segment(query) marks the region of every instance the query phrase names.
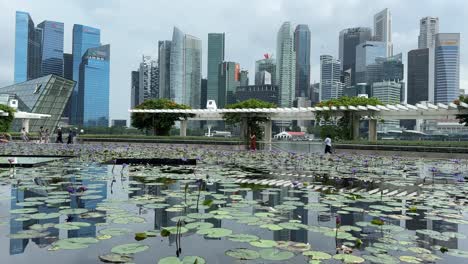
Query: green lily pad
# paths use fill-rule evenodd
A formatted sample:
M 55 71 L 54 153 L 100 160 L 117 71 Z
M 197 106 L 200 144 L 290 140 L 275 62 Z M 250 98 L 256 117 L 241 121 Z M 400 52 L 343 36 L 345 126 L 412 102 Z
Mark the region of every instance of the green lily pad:
M 307 256 L 314 260 L 327 260 L 332 258 L 333 257 L 329 254 L 324 252 L 318 251 L 306 251 L 302 253 L 305 256 Z
M 333 256 L 334 259 L 343 261 L 345 263 L 361 263 L 365 261 L 365 259 L 361 258 L 361 257 L 348 254 L 338 254 Z
M 282 230 L 284 229 L 280 226 L 275 224 L 266 224 L 262 225 L 259 227 L 269 229 L 271 231 L 277 231 Z
M 88 212 L 88 210 L 83 208 L 75 208 L 71 209 L 67 209 L 61 210 L 58 212 L 63 215 L 65 215 L 80 214 Z
M 269 248 L 277 246 L 277 242 L 272 240 L 258 240 L 256 241 L 252 241 L 249 243 L 253 246 L 263 248 Z
M 176 257 L 167 257 L 159 260 L 158 263 L 159 264 L 193 264 L 195 263 L 200 264 L 204 264 L 206 263 L 205 259 L 197 256 L 185 256 L 182 260 L 182 262 L 180 259 Z
M 251 260 L 258 259 L 260 256 L 260 254 L 256 251 L 244 248 L 239 248 L 235 249 L 227 250 L 225 253 L 226 255 L 237 259 L 244 260 Z
M 404 262 L 409 263 L 422 263 L 422 259 L 418 258 L 414 256 L 400 256 L 399 259 Z
M 282 250 L 267 248 L 269 249 L 264 249 L 259 251 L 260 257 L 267 260 L 282 261 L 292 258 L 293 256 L 294 258 L 294 253 L 287 251 L 280 251 Z
M 195 223 L 190 223 L 184 226 L 187 228 L 190 229 L 205 229 L 212 228 L 214 225 L 212 223 L 206 222 L 193 222 Z
M 120 254 L 132 254 L 144 251 L 150 248 L 149 247 L 149 246 L 142 244 L 135 243 L 131 243 L 129 244 L 125 244 L 116 246 L 111 249 L 112 254 L 113 253 Z
M 129 233 L 133 231 L 132 230 L 127 228 L 106 228 L 108 229 L 103 229 L 98 232 L 103 235 L 118 236 L 124 235 Z
M 39 212 L 38 211 L 36 208 L 22 208 L 20 209 L 16 209 L 10 210 L 10 214 L 27 214 Z
M 111 254 L 103 255 L 99 256 L 99 258 L 102 262 L 109 263 L 128 263 L 133 261 L 133 259 L 129 256 L 117 254 L 109 253 Z
M 85 237 L 81 238 L 72 238 L 62 239 L 52 244 L 53 251 L 54 250 L 60 249 L 71 250 L 87 248 L 89 245 L 94 244 L 99 242 L 99 240 L 95 238 L 89 237 Z
M 249 242 L 254 241 L 259 239 L 260 238 L 254 235 L 246 234 L 233 234 L 228 237 L 229 240 L 237 242 Z
M 227 229 L 223 228 L 210 228 L 206 229 L 201 229 L 196 232 L 197 234 L 204 235 L 210 238 L 219 238 L 231 235 L 232 234 L 232 230 Z
M 187 214 L 187 218 L 188 217 L 195 219 L 206 219 L 213 218 L 214 216 L 213 214 L 209 213 L 189 213 L 191 214 Z
M 65 222 L 67 223 L 63 223 L 54 225 L 55 228 L 63 230 L 77 230 L 81 228 L 82 227 L 87 227 L 92 225 L 90 223 L 82 222 Z
M 55 218 L 60 217 L 61 214 L 59 213 L 35 213 L 37 214 L 32 214 L 28 216 L 32 219 L 39 220 L 51 219 Z

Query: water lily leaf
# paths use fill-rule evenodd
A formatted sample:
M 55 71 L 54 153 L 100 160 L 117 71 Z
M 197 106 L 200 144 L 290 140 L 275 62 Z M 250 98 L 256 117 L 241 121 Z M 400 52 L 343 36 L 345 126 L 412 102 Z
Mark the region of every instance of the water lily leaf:
M 338 255 L 334 255 L 333 258 L 339 260 L 343 261 L 345 263 L 361 263 L 365 261 L 365 259 L 361 258 L 361 257 L 348 254 L 336 254 Z
M 219 238 L 231 235 L 232 234 L 232 230 L 227 229 L 223 228 L 210 228 L 206 229 L 201 229 L 196 232 L 197 234 L 204 235 L 210 238 Z
M 107 228 L 99 231 L 99 233 L 103 235 L 118 236 L 124 235 L 129 233 L 133 231 L 132 230 L 128 228 Z
M 209 213 L 189 213 L 191 214 L 187 214 L 187 218 L 188 217 L 195 219 L 206 219 L 213 218 L 214 216 L 213 214 Z
M 169 227 L 165 227 L 161 232 L 162 235 L 162 231 L 165 230 L 170 232 L 170 234 L 174 234 L 174 236 L 177 232 L 177 228 L 176 226 L 173 226 Z M 179 233 L 182 234 L 187 233 L 189 230 L 185 227 L 181 226 L 183 227 L 179 227 Z
M 258 259 L 260 256 L 260 254 L 256 251 L 244 248 L 239 248 L 235 249 L 227 250 L 225 253 L 226 255 L 237 259 L 244 260 L 251 260 Z
M 13 214 L 26 214 L 35 213 L 39 211 L 35 208 L 22 208 L 20 209 L 16 209 L 10 210 L 10 213 Z
M 190 229 L 203 229 L 212 228 L 214 225 L 212 223 L 206 222 L 193 222 L 195 223 L 190 223 L 184 226 L 187 228 Z
M 72 238 L 62 239 L 52 244 L 54 250 L 61 249 L 70 250 L 87 248 L 89 245 L 93 244 L 98 243 L 99 240 L 95 238 L 89 237 L 85 237 L 81 238 Z
M 277 246 L 277 242 L 272 240 L 258 240 L 256 241 L 252 241 L 249 243 L 253 246 L 263 248 L 269 248 Z
M 118 224 L 122 224 L 137 223 L 145 223 L 146 221 L 144 218 L 136 216 L 126 216 L 122 217 L 116 218 L 111 222 Z
M 26 239 L 43 237 L 47 236 L 51 233 L 47 232 L 41 232 L 34 230 L 22 230 L 17 233 L 8 235 L 9 238 L 14 239 Z
M 149 236 L 144 232 L 139 232 L 141 233 L 135 233 L 135 239 L 136 241 L 140 241 L 145 239 Z
M 254 235 L 246 234 L 233 234 L 228 237 L 229 240 L 237 242 L 249 242 L 254 241 L 259 239 L 260 238 Z
M 77 230 L 81 228 L 82 227 L 87 227 L 92 225 L 90 223 L 82 222 L 65 222 L 67 223 L 55 224 L 54 226 L 55 228 L 65 230 Z
M 35 213 L 37 214 L 32 214 L 28 216 L 32 219 L 39 220 L 51 219 L 55 218 L 60 217 L 61 214 L 59 213 Z
M 324 252 L 318 251 L 306 251 L 302 253 L 305 256 L 309 256 L 311 259 L 316 260 L 325 260 L 330 259 L 333 257 L 329 254 Z
M 412 256 L 400 256 L 399 259 L 404 262 L 409 263 L 422 263 L 422 259 Z
M 144 251 L 150 248 L 149 247 L 149 246 L 142 244 L 135 243 L 131 243 L 129 244 L 125 244 L 113 247 L 111 250 L 112 253 L 121 254 L 132 254 Z
M 83 208 L 75 208 L 71 209 L 67 209 L 61 210 L 58 212 L 63 215 L 67 215 L 80 214 L 88 212 L 88 210 Z
M 284 229 L 280 226 L 275 224 L 266 224 L 262 225 L 259 227 L 269 229 L 271 231 L 277 231 L 282 230 Z
M 102 262 L 111 263 L 128 263 L 133 261 L 133 259 L 129 256 L 117 254 L 110 253 L 112 254 L 103 255 L 99 256 L 99 258 Z
M 292 258 L 293 256 L 294 258 L 294 253 L 287 251 L 282 251 L 277 249 L 273 249 L 269 248 L 270 249 L 264 249 L 259 251 L 260 257 L 267 260 L 282 261 Z

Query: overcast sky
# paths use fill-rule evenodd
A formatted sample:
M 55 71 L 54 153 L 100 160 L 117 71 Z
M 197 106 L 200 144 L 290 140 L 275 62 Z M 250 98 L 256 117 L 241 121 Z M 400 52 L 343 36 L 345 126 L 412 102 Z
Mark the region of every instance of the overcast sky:
M 130 72 L 138 67 L 142 54 L 157 57 L 157 44 L 159 40 L 171 39 L 173 26 L 177 26 L 184 32 L 201 38 L 203 42 L 203 76 L 206 76 L 207 34 L 211 32 L 226 32 L 226 60 L 239 62 L 242 68 L 249 70 L 252 83 L 254 76 L 254 61 L 263 57 L 263 53 L 276 53 L 276 34 L 283 21 L 290 21 L 294 24 L 308 24 L 311 31 L 311 80 L 319 81 L 319 56 L 326 53 L 338 57 L 338 35 L 340 30 L 349 27 L 363 26 L 372 27 L 373 15 L 384 8 L 389 8 L 393 17 L 393 33 L 394 53 L 403 52 L 405 63 L 408 50 L 417 48 L 417 41 L 419 30 L 419 18 L 426 16 L 437 16 L 440 20 L 440 32 L 461 32 L 461 88 L 468 88 L 468 44 L 464 38 L 468 33 L 467 21 L 468 13 L 468 1 L 464 0 L 298 0 L 165 0 L 0 0 L 0 87 L 13 83 L 14 65 L 14 45 L 15 11 L 19 10 L 29 12 L 36 25 L 44 20 L 51 20 L 65 23 L 65 44 L 64 51 L 71 53 L 72 28 L 74 23 L 101 28 L 101 43 L 111 45 L 111 119 L 127 118 L 130 101 Z

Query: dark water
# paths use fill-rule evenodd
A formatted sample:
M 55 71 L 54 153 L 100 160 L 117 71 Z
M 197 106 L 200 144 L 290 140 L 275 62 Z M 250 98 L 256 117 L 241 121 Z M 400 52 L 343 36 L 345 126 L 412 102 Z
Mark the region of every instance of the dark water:
M 98 256 L 109 253 L 113 246 L 135 242 L 133 233 L 156 230 L 177 224 L 170 219 L 186 214 L 182 212 L 168 212 L 163 209 L 148 209 L 128 201 L 143 195 L 161 195 L 167 190 L 179 190 L 184 188 L 180 181 L 165 185 L 147 186 L 138 182 L 138 177 L 129 176 L 125 173 L 120 174 L 121 167 L 112 168 L 112 166 L 95 164 L 88 166 L 77 163 L 64 164 L 56 163 L 50 166 L 33 168 L 17 168 L 13 181 L 0 187 L 0 263 L 100 263 Z M 117 206 L 145 219 L 146 223 L 132 224 L 114 224 L 106 218 L 113 213 L 102 212 L 105 216 L 91 219 L 82 219 L 76 215 L 71 218 L 65 215 L 51 219 L 39 220 L 15 221 L 21 215 L 8 213 L 11 209 L 24 208 L 16 204 L 33 197 L 48 197 L 48 191 L 40 188 L 18 188 L 18 179 L 20 185 L 47 186 L 42 182 L 37 182 L 35 175 L 41 178 L 54 176 L 65 177 L 65 181 L 92 187 L 95 195 L 103 196 L 97 199 L 85 200 L 75 195 L 70 195 L 70 201 L 56 206 L 40 205 L 37 208 L 40 213 L 51 213 L 60 211 L 59 206 L 69 206 L 73 208 L 85 208 L 92 211 L 102 202 L 113 202 Z M 405 229 L 399 236 L 414 236 L 412 247 L 420 247 L 428 249 L 441 258 L 437 263 L 467 263 L 465 258 L 456 257 L 441 253 L 431 247 L 437 245 L 453 249 L 468 250 L 467 239 L 452 238 L 447 241 L 441 241 L 422 235 L 416 234 L 416 230 L 427 229 L 443 232 L 447 231 L 456 232 L 468 235 L 468 225 L 450 223 L 424 219 L 426 210 L 417 210 L 418 215 L 409 220 L 386 220 L 388 224 L 399 226 Z M 334 255 L 336 246 L 347 241 L 304 229 L 272 231 L 253 225 L 242 224 L 232 219 L 212 219 L 202 220 L 211 223 L 216 227 L 231 229 L 234 234 L 252 234 L 264 239 L 309 243 L 313 251 L 322 251 Z M 209 263 L 305 263 L 309 260 L 299 252 L 293 259 L 278 262 L 262 260 L 239 261 L 225 255 L 225 251 L 234 248 L 246 248 L 259 250 L 248 243 L 234 242 L 225 238 L 213 239 L 196 234 L 192 230 L 182 236 L 182 256 L 201 256 Z M 281 188 L 276 191 L 268 192 L 261 190 L 235 192 L 246 200 L 257 200 L 261 206 L 251 206 L 239 209 L 252 215 L 283 203 L 290 197 L 304 203 L 321 203 L 326 195 L 312 191 L 296 192 L 286 188 Z M 60 239 L 78 237 L 95 237 L 99 235 L 99 230 L 110 227 L 125 227 L 133 230 L 130 234 L 111 238 L 91 245 L 87 249 L 50 251 L 51 245 Z M 282 222 L 293 219 L 308 226 L 335 228 L 335 216 L 338 209 L 329 205 L 329 210 L 321 212 L 305 209 L 301 206 L 282 215 Z M 175 237 L 171 236 L 163 238 L 159 236 L 138 242 L 150 246 L 149 250 L 134 255 L 134 263 L 156 263 L 161 258 L 175 255 Z M 67 221 L 77 221 L 92 224 L 77 230 L 60 230 L 53 227 L 46 230 L 51 234 L 45 237 L 29 239 L 9 239 L 8 235 L 17 233 L 22 230 L 28 230 L 33 224 L 63 223 Z M 369 254 L 364 248 L 382 239 L 386 233 L 375 227 L 363 227 L 361 232 L 352 231 L 352 235 L 363 240 L 362 250 L 355 252 L 355 255 Z M 376 217 L 360 212 L 351 212 L 341 215 L 342 225 L 354 225 L 358 222 L 369 222 Z M 207 192 L 224 194 L 222 182 L 207 186 Z M 378 205 L 378 202 L 370 203 L 357 202 L 351 206 L 369 210 L 369 205 Z M 181 198 L 170 197 L 164 202 L 170 205 L 180 204 Z M 416 254 L 395 250 L 388 253 L 393 256 Z M 208 212 L 218 209 L 213 207 L 200 212 Z M 322 263 L 339 263 L 335 260 L 329 260 Z M 228 197 L 227 202 L 233 204 L 237 203 Z M 463 214 L 464 219 L 468 219 L 466 210 Z M 127 190 L 132 187 L 140 190 Z M 194 208 L 186 213 L 195 212 Z

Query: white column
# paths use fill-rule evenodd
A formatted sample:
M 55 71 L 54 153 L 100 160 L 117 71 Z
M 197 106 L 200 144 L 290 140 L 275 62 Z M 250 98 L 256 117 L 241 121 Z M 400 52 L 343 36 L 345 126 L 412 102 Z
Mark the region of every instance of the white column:
M 374 142 L 377 141 L 377 120 L 373 119 L 369 119 L 369 128 L 368 132 L 369 140 L 370 141 Z
M 264 137 L 265 145 L 265 149 L 270 150 L 271 152 L 272 146 L 272 122 L 273 121 L 269 120 L 265 122 L 265 139 Z
M 29 118 L 26 118 L 22 119 L 22 127 L 26 128 L 25 129 L 25 131 L 29 133 L 29 123 L 30 119 Z
M 181 137 L 185 137 L 187 133 L 187 122 L 189 121 L 185 120 L 181 120 L 180 123 L 180 135 Z

